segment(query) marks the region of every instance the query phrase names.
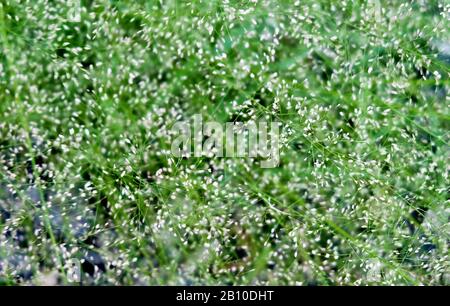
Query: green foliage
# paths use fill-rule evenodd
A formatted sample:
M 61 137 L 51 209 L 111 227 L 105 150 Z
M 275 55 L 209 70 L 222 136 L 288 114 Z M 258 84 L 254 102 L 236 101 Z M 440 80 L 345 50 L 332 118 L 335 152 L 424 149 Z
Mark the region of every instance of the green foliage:
M 449 127 L 449 4 L 444 1 L 214 1 L 60 1 L 1 0 L 0 15 L 0 284 L 256 284 L 295 285 L 404 284 L 449 285 L 448 131 Z M 250 158 L 199 158 L 177 159 L 170 155 L 170 129 L 175 121 L 186 120 L 198 112 L 207 120 L 225 121 L 272 120 L 282 122 L 281 163 L 276 169 L 262 169 Z M 81 21 L 69 19 L 72 7 Z M 73 282 L 72 275 L 81 270 L 81 279 Z

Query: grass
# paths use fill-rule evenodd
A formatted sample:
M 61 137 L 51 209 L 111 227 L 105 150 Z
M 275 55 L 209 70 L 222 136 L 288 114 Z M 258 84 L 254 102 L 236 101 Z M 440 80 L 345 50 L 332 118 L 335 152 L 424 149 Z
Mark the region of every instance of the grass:
M 296 285 L 449 285 L 448 173 L 449 5 L 444 1 L 190 1 L 83 1 L 79 2 L 3 0 L 0 7 L 0 284 L 147 285 L 251 284 Z M 195 114 L 220 122 L 263 120 L 281 122 L 280 166 L 270 169 L 260 168 L 257 159 L 196 157 L 179 159 L 170 153 L 172 124 L 189 119 Z M 71 19 L 74 11 L 81 19 Z

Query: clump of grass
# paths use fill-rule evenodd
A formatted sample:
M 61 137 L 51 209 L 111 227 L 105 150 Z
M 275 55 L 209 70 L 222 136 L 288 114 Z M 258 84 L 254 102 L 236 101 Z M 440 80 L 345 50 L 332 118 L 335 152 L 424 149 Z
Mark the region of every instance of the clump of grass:
M 404 284 L 449 285 L 448 169 L 449 5 L 444 1 L 155 1 L 52 1 L 5 0 L 0 5 L 0 284 L 258 284 L 295 285 Z M 215 121 L 277 120 L 283 124 L 280 167 L 262 170 L 249 158 L 201 158 L 177 159 L 170 155 L 170 128 L 175 121 L 184 120 L 197 113 Z

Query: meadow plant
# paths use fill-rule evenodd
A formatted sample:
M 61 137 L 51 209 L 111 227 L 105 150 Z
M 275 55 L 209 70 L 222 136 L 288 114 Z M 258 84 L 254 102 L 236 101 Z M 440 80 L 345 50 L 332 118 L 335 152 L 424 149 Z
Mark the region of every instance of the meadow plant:
M 450 2 L 443 0 L 391 1 L 277 0 L 223 1 L 209 0 L 181 1 L 172 0 L 96 1 L 0 0 L 0 284 L 15 284 L 238 285 L 449 285 L 449 269 L 448 132 L 449 128 Z M 173 125 L 188 120 L 199 113 L 205 122 L 222 123 L 279 122 L 279 160 L 275 167 L 259 167 L 264 158 L 258 154 L 221 158 L 213 154 L 184 155 L 172 153 Z

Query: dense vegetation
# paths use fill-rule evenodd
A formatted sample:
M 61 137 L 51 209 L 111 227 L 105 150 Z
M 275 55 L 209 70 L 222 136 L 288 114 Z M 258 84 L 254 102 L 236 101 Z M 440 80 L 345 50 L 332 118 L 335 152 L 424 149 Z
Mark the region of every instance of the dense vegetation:
M 392 284 L 449 284 L 448 130 L 449 126 L 450 4 L 446 1 L 357 1 L 308 0 L 192 1 L 94 1 L 0 0 L 0 284 L 301 284 L 305 285 Z M 198 113 L 218 122 L 260 120 L 282 122 L 281 162 L 277 168 L 264 169 L 252 158 L 174 158 L 170 153 L 171 125 Z

